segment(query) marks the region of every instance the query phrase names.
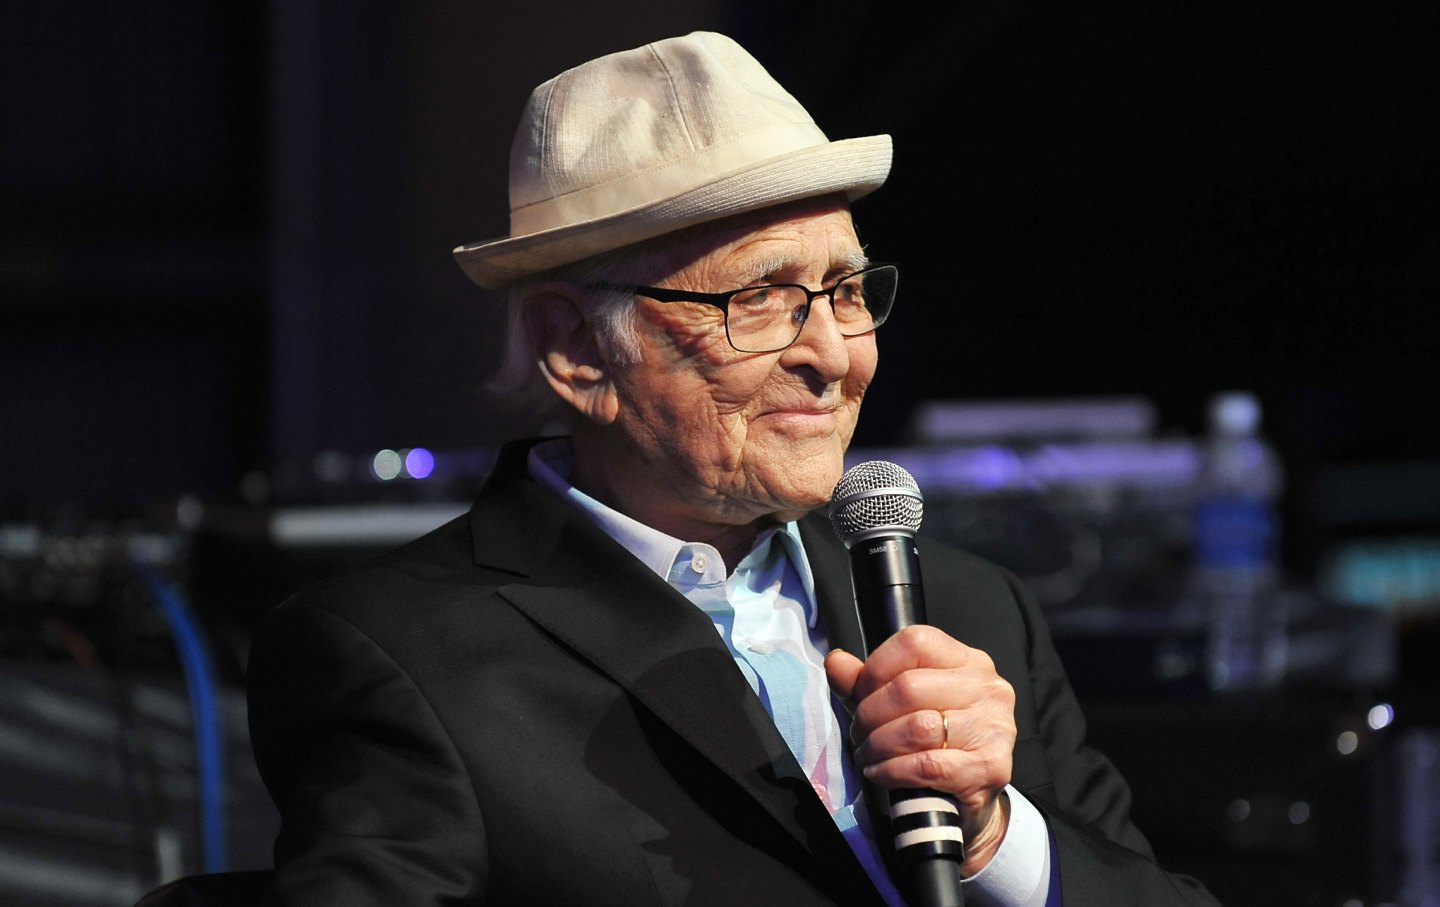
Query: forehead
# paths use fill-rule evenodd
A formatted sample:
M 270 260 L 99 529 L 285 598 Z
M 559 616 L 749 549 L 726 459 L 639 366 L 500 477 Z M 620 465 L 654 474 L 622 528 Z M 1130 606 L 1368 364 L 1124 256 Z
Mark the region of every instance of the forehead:
M 701 289 L 697 282 L 715 284 L 707 289 L 721 290 L 761 278 L 817 279 L 834 271 L 859 267 L 864 258 L 844 197 L 821 197 L 740 215 L 677 234 L 662 254 L 656 279 L 659 284 Z

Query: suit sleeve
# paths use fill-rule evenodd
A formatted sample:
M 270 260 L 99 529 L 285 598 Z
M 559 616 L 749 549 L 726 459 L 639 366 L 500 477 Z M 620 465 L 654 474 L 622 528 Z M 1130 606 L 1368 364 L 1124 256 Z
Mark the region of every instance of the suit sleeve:
M 365 905 L 478 903 L 484 891 L 486 841 L 473 787 L 447 733 L 419 688 L 379 645 L 343 618 L 322 608 L 285 605 L 266 618 L 254 640 L 249 667 L 249 710 L 253 745 L 261 774 L 281 813 L 282 824 L 275 846 L 276 873 L 261 903 L 280 905 Z
M 1130 788 L 1109 760 L 1085 744 L 1086 722 L 1065 673 L 1038 605 L 1012 574 L 1006 577 L 1019 604 L 1029 633 L 1029 657 L 1031 684 L 1047 768 L 1054 783 L 1052 792 L 1035 792 L 1031 799 L 1046 817 L 1056 845 L 1064 907 L 1118 906 L 1159 907 L 1218 904 L 1201 883 L 1189 877 L 1165 872 L 1156 864 L 1149 844 L 1130 819 Z

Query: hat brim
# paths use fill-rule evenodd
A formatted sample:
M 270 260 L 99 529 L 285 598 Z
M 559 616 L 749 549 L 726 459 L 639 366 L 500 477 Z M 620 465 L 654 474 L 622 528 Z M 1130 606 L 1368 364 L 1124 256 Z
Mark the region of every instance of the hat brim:
M 500 238 L 461 246 L 452 251 L 456 260 L 468 276 L 481 287 L 494 288 L 595 255 L 701 223 L 796 200 L 843 192 L 851 202 L 880 187 L 888 175 L 893 155 L 888 134 L 835 141 L 790 152 L 723 175 L 689 191 L 598 218 L 520 236 Z

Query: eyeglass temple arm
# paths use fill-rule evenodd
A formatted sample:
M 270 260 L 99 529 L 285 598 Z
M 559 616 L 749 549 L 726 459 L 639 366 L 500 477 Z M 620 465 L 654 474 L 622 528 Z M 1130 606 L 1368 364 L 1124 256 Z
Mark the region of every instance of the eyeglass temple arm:
M 631 292 L 661 302 L 700 302 L 723 307 L 735 293 L 709 293 L 632 285 L 619 285 L 607 283 L 596 283 L 597 287 L 610 290 Z

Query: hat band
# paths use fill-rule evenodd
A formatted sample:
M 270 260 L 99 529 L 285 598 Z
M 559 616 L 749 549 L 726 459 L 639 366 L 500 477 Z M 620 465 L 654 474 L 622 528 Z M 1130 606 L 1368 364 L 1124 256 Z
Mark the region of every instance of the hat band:
M 711 146 L 672 163 L 571 192 L 512 210 L 510 236 L 516 237 L 592 220 L 668 199 L 712 182 L 728 174 L 801 149 L 827 144 L 829 140 L 814 123 L 789 123 L 746 133 L 729 142 Z

